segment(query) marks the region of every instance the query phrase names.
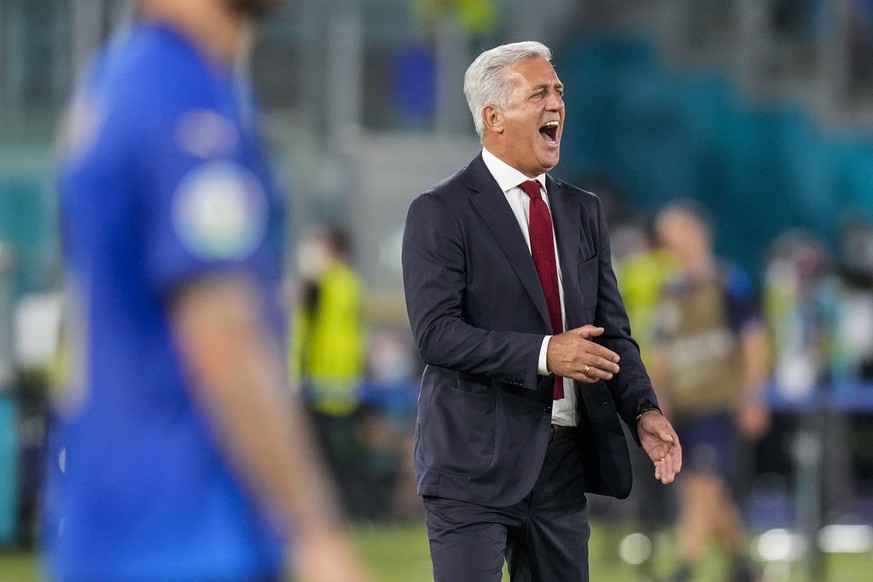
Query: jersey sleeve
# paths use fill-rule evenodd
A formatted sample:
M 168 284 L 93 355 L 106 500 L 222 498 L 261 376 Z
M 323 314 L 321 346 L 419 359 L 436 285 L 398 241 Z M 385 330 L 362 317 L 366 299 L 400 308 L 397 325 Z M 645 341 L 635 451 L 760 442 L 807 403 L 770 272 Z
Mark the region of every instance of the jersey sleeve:
M 144 133 L 145 141 L 140 165 L 141 179 L 137 189 L 143 238 L 142 247 L 145 276 L 148 284 L 160 294 L 167 294 L 189 279 L 220 271 L 244 271 L 250 268 L 257 249 L 263 242 L 267 231 L 268 202 L 265 184 L 247 162 L 243 136 L 238 126 L 231 117 L 215 108 L 209 95 L 179 103 L 169 103 L 159 113 Z
M 748 326 L 760 324 L 762 320 L 761 308 L 752 281 L 744 271 L 734 266 L 730 266 L 725 269 L 726 280 L 725 285 L 725 294 L 727 306 L 727 314 L 732 329 L 739 333 Z

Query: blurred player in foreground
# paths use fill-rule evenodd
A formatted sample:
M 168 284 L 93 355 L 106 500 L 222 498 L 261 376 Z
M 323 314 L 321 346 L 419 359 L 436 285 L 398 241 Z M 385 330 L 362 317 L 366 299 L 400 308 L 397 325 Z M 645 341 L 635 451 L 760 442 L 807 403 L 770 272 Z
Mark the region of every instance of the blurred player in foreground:
M 763 400 L 763 390 L 769 376 L 769 349 L 765 326 L 751 281 L 739 268 L 722 262 L 713 253 L 710 223 L 704 209 L 691 202 L 677 201 L 664 208 L 656 218 L 656 229 L 661 245 L 678 260 L 679 273 L 664 286 L 656 324 L 656 353 L 652 368 L 652 379 L 662 403 L 674 418 L 685 454 L 685 474 L 680 480 L 680 513 L 677 528 L 677 550 L 680 566 L 672 582 L 688 582 L 704 556 L 709 542 L 717 542 L 725 551 L 730 561 L 729 581 L 734 582 L 751 582 L 757 578 L 746 555 L 745 534 L 738 505 L 732 495 L 730 484 L 736 469 L 736 451 L 740 438 L 757 439 L 767 428 L 770 417 Z
M 136 22 L 98 54 L 76 94 L 67 124 L 59 182 L 61 226 L 71 298 L 69 336 L 71 353 L 70 378 L 58 410 L 45 511 L 45 540 L 50 576 L 63 580 L 281 580 L 289 551 L 301 581 L 353 582 L 367 579 L 358 564 L 296 401 L 287 392 L 279 289 L 283 244 L 283 205 L 268 172 L 247 83 L 233 66 L 245 53 L 255 17 L 266 13 L 275 0 L 140 0 Z

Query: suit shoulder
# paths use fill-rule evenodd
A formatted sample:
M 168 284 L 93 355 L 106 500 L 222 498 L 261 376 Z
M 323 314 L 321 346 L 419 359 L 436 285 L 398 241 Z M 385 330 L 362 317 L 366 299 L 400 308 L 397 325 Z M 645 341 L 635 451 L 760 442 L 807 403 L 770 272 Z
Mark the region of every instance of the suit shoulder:
M 596 193 L 586 190 L 562 180 L 553 177 L 556 186 L 571 195 L 577 198 L 582 202 L 598 205 L 602 204 L 600 197 Z
M 460 193 L 468 190 L 466 183 L 466 176 L 469 170 L 469 164 L 461 168 L 451 175 L 437 183 L 429 187 L 423 194 L 441 198 L 454 198 Z
M 437 183 L 431 186 L 413 200 L 411 207 L 426 207 L 433 211 L 439 208 L 450 209 L 453 214 L 459 211 L 459 204 L 468 199 L 473 192 L 468 186 L 468 180 L 469 164 Z

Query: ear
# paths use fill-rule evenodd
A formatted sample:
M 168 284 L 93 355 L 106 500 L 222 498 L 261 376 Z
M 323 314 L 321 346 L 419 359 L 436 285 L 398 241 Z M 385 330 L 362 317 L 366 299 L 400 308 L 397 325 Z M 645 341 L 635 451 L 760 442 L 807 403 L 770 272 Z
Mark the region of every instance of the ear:
M 503 133 L 504 129 L 504 124 L 503 111 L 499 108 L 493 105 L 486 105 L 482 110 L 482 115 L 485 128 L 488 132 L 497 133 Z

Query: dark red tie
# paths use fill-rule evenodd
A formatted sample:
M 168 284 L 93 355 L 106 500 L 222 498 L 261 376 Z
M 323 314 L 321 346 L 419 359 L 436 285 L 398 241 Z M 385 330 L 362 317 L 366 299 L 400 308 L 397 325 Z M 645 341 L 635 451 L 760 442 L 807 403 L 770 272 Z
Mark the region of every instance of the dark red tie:
M 532 180 L 522 182 L 519 186 L 530 198 L 529 213 L 529 230 L 531 253 L 545 297 L 553 334 L 563 333 L 563 327 L 552 222 L 549 209 L 542 197 L 539 182 Z M 563 377 L 555 376 L 554 400 L 564 398 Z

